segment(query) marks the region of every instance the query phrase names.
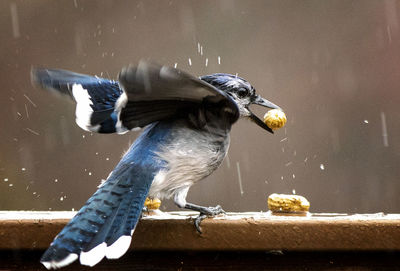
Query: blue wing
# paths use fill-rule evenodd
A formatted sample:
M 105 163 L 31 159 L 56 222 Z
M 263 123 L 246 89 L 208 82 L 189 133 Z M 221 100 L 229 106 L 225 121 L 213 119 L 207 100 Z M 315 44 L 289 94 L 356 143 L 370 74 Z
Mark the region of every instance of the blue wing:
M 96 264 L 104 257 L 112 259 L 121 257 L 128 250 L 131 240 L 131 236 L 139 219 L 147 195 L 155 175 L 167 165 L 155 155 L 159 150 L 159 142 L 168 135 L 168 130 L 157 130 L 156 134 L 152 130 L 157 124 L 149 126 L 135 142 L 107 179 L 81 209 L 77 214 L 58 235 L 41 258 L 41 262 L 48 268 L 59 268 L 68 264 L 80 257 L 81 264 L 92 266 Z
M 103 133 L 122 133 L 135 128 L 140 128 L 157 121 L 180 117 L 185 117 L 194 122 L 195 126 L 199 126 L 203 124 L 200 111 L 210 110 L 221 119 L 225 118 L 230 125 L 239 118 L 239 111 L 235 102 L 224 92 L 203 81 L 180 70 L 147 62 L 141 61 L 137 67 L 130 66 L 122 70 L 119 76 L 119 82 L 101 78 L 71 72 L 63 70 L 41 69 L 33 69 L 32 74 L 32 80 L 44 88 L 55 90 L 60 93 L 69 95 L 77 101 L 76 112 L 76 121 L 79 126 L 86 130 Z
M 124 91 L 123 99 L 121 99 L 120 112 L 120 119 L 123 126 L 129 129 L 137 127 L 141 127 L 153 122 L 170 118 L 185 117 L 191 120 L 196 119 L 195 126 L 201 126 L 202 122 L 199 116 L 199 111 L 211 111 L 221 119 L 226 119 L 227 123 L 232 124 L 238 120 L 239 116 L 239 110 L 237 105 L 225 92 L 218 89 L 208 83 L 182 71 L 177 69 L 144 61 L 141 61 L 137 67 L 129 66 L 123 69 L 119 75 L 119 82 Z
M 77 104 L 76 111 L 76 122 L 82 129 L 102 133 L 126 132 L 126 128 L 118 132 L 116 127 L 117 123 L 118 115 L 115 111 L 115 107 L 117 100 L 123 92 L 118 83 L 118 82 L 98 77 L 80 74 L 64 70 L 54 69 L 42 69 L 38 68 L 32 70 L 32 80 L 42 87 L 70 97 L 75 100 Z

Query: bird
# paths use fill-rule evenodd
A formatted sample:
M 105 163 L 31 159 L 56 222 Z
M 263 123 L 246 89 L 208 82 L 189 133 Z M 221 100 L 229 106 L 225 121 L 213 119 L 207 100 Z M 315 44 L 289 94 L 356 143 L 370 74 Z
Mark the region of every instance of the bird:
M 261 97 L 250 83 L 237 75 L 218 73 L 197 77 L 178 69 L 148 61 L 142 60 L 136 65 L 129 65 L 121 70 L 117 80 L 113 80 L 59 69 L 32 68 L 31 75 L 32 83 L 39 87 L 72 99 L 76 104 L 75 116 L 77 125 L 87 131 L 101 133 L 116 133 L 121 134 L 134 130 L 143 130 L 105 181 L 100 184 L 98 189 L 56 237 L 42 256 L 40 261 L 48 269 L 56 269 L 66 266 L 78 259 L 82 265 L 94 266 L 104 258 L 117 259 L 124 255 L 129 248 L 134 230 L 141 216 L 144 204 L 146 198 L 172 199 L 178 207 L 200 212 L 194 221 L 195 227 L 201 234 L 200 222 L 207 217 L 211 217 L 224 213 L 222 206 L 206 207 L 187 202 L 186 197 L 190 187 L 194 184 L 208 176 L 218 168 L 228 152 L 231 126 L 241 118 L 246 118 L 272 134 L 273 130 L 249 110 L 249 106 L 254 104 L 273 109 L 281 109 L 277 105 Z

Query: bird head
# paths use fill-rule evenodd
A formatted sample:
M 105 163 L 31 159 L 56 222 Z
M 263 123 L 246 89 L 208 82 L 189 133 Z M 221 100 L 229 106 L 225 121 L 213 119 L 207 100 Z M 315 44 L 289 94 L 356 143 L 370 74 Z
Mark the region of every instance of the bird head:
M 249 109 L 250 105 L 254 104 L 266 107 L 272 109 L 281 109 L 280 107 L 256 94 L 255 88 L 248 82 L 244 79 L 240 77 L 234 75 L 221 73 L 216 74 L 208 75 L 200 77 L 200 79 L 212 85 L 216 88 L 226 93 L 237 105 L 240 113 L 240 117 L 248 118 L 254 122 L 262 128 L 272 133 L 274 132 Z

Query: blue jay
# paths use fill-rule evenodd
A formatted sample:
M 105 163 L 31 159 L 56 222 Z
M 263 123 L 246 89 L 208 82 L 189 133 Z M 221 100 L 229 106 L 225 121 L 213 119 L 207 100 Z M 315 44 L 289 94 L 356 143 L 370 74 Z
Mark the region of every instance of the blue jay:
M 47 269 L 64 267 L 79 258 L 82 265 L 94 266 L 105 257 L 109 259 L 118 259 L 129 249 L 132 235 L 139 220 L 146 197 L 172 198 L 178 207 L 197 211 L 201 214 L 195 219 L 195 225 L 198 231 L 201 220 L 224 212 L 220 206 L 212 207 L 199 206 L 186 201 L 188 190 L 193 184 L 209 175 L 218 168 L 226 155 L 229 147 L 231 126 L 241 117 L 248 118 L 269 132 L 274 132 L 248 109 L 251 104 L 257 104 L 268 108 L 279 109 L 278 106 L 256 94 L 249 82 L 237 76 L 223 73 L 208 75 L 197 78 L 177 69 L 148 62 L 142 61 L 136 66 L 129 66 L 121 71 L 117 81 L 62 70 L 37 68 L 32 70 L 32 81 L 41 87 L 71 97 L 76 103 L 76 123 L 84 130 L 101 133 L 124 133 L 128 131 L 143 128 L 142 132 L 106 180 L 74 217 L 55 238 L 40 260 Z

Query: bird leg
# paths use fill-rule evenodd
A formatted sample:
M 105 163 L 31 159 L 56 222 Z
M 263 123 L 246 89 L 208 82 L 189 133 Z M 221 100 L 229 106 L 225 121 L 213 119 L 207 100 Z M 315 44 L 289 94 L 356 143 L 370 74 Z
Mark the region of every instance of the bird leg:
M 186 201 L 186 197 L 189 189 L 189 186 L 185 186 L 187 187 L 184 187 L 179 190 L 177 190 L 174 196 L 174 201 L 177 206 L 181 208 L 189 209 L 195 211 L 200 212 L 199 216 L 196 217 L 194 221 L 194 225 L 195 225 L 197 231 L 201 234 L 202 232 L 200 226 L 201 221 L 205 219 L 207 217 L 213 217 L 217 215 L 225 213 L 225 211 L 218 205 L 214 207 L 206 207 L 193 204 Z
M 222 206 L 218 205 L 214 207 L 206 207 L 193 204 L 189 203 L 186 203 L 184 207 L 184 208 L 200 212 L 199 216 L 196 217 L 194 221 L 195 226 L 197 231 L 201 234 L 202 232 L 200 227 L 200 223 L 207 217 L 213 217 L 217 215 L 225 213 L 225 211 L 220 207 Z

